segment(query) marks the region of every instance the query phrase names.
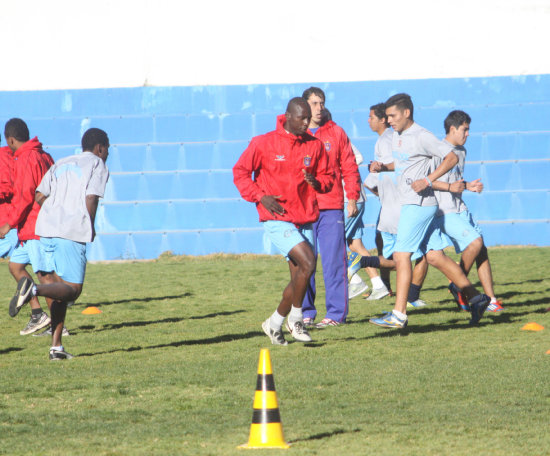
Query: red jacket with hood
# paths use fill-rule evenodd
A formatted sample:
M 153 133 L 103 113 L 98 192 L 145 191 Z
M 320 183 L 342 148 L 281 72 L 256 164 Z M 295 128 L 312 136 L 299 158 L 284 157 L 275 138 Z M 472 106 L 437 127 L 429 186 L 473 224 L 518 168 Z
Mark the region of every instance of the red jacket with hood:
M 54 162 L 50 155 L 42 150 L 42 145 L 36 137 L 25 143 L 14 152 L 14 167 L 13 184 L 14 192 L 11 204 L 11 212 L 7 221 L 12 228 L 17 228 L 19 240 L 23 241 L 31 239 L 40 239 L 35 234 L 35 226 L 36 220 L 40 207 L 35 201 L 35 192 L 44 175 Z
M 330 160 L 330 166 L 335 175 L 335 181 L 331 191 L 324 194 L 318 195 L 318 202 L 320 210 L 335 209 L 344 209 L 344 188 L 342 184 L 343 178 L 346 194 L 348 199 L 358 200 L 360 192 L 361 178 L 358 169 L 355 158 L 349 139 L 344 130 L 331 120 L 319 127 L 314 136 L 322 141 Z
M 10 205 L 13 194 L 13 172 L 14 160 L 13 153 L 9 147 L 5 146 L 0 148 L 0 226 L 8 222 L 8 219 L 10 211 Z
M 300 225 L 316 221 L 319 216 L 317 198 L 319 194 L 304 180 L 303 169 L 315 176 L 320 185 L 320 194 L 331 190 L 334 180 L 333 173 L 329 166 L 328 157 L 321 142 L 310 135 L 296 136 L 284 130 L 285 115 L 279 115 L 277 119 L 276 130 L 263 135 L 254 137 L 233 168 L 234 182 L 242 197 L 247 201 L 256 203 L 260 221 L 275 220 L 285 221 Z M 272 214 L 259 202 L 264 195 L 280 196 L 278 202 L 284 209 L 284 215 Z

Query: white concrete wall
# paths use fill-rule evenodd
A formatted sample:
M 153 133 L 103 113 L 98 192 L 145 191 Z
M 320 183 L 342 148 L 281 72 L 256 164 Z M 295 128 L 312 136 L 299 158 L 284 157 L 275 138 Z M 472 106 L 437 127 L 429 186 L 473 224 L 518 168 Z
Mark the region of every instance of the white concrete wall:
M 319 0 L 315 2 L 296 0 L 196 0 L 192 1 L 170 0 L 0 0 L 0 42 L 3 64 L 0 73 L 0 90 L 20 90 L 155 86 L 179 86 L 370 80 L 550 74 L 550 59 L 546 58 L 546 47 L 550 40 L 550 0 L 401 0 L 385 1 Z

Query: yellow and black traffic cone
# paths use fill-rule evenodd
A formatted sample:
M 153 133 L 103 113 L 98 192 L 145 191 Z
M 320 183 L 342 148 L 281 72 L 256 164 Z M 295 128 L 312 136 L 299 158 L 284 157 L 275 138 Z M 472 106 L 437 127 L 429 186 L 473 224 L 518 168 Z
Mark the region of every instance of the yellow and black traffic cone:
M 260 352 L 258 371 L 257 383 L 253 406 L 253 414 L 248 443 L 240 446 L 238 448 L 252 449 L 257 448 L 273 448 L 288 449 L 290 446 L 285 442 L 282 427 L 275 388 L 269 351 L 268 349 L 262 349 Z

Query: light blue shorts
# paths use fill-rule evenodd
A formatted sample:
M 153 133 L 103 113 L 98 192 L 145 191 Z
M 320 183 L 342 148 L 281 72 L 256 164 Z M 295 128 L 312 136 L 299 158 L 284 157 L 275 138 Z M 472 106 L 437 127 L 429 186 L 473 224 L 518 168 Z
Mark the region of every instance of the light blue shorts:
M 355 217 L 345 217 L 345 237 L 347 241 L 351 241 L 355 239 L 362 239 L 363 235 L 364 224 L 363 220 L 363 216 L 365 209 L 365 203 L 357 203 L 358 213 Z M 347 213 L 346 208 L 343 212 Z
M 34 272 L 34 273 L 41 272 L 52 272 L 53 270 L 48 265 L 45 259 L 44 251 L 40 240 L 31 239 L 18 244 L 16 248 L 13 251 L 10 258 L 10 262 L 21 264 L 30 264 Z
M 395 250 L 395 245 L 397 240 L 397 236 L 398 235 L 380 231 L 383 243 L 383 250 L 382 255 L 383 253 L 384 258 L 389 259 L 391 258 Z M 411 259 L 415 260 L 422 257 L 425 253 L 419 249 L 411 255 Z
M 305 224 L 298 228 L 293 224 L 288 222 L 271 220 L 269 221 L 263 222 L 265 232 L 270 240 L 284 256 L 288 259 L 288 253 L 298 244 L 305 241 L 309 243 L 310 247 L 313 245 L 313 230 L 311 224 Z
M 47 265 L 61 278 L 65 281 L 81 285 L 84 281 L 86 266 L 86 244 L 65 239 L 59 238 L 50 238 L 42 237 L 41 242 L 43 246 L 45 260 Z
M 430 250 L 442 250 L 450 245 L 449 241 L 441 231 L 435 218 L 435 214 L 438 208 L 437 206 L 402 205 L 398 227 L 398 232 L 394 252 L 409 252 L 414 253 L 419 250 L 425 254 Z
M 16 229 L 11 229 L 6 235 L 4 239 L 0 239 L 0 258 L 10 257 L 13 251 L 16 247 L 18 243 L 18 237 Z
M 466 210 L 460 213 L 449 213 L 442 216 L 438 217 L 438 222 L 441 229 L 450 239 L 455 248 L 456 253 L 460 253 L 477 238 L 481 237 L 482 233 L 479 227 L 468 210 Z

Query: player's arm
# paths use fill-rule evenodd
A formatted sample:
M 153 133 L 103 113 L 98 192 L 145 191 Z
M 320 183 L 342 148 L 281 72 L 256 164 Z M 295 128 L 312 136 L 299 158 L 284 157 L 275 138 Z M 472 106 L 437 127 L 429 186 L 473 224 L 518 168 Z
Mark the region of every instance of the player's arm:
M 91 220 L 92 236 L 91 241 L 93 241 L 95 237 L 95 218 L 99 200 L 99 195 L 90 194 L 86 196 L 85 201 L 87 210 Z
M 395 171 L 395 163 L 393 162 L 385 164 L 381 162 L 377 161 L 371 161 L 369 165 L 369 172 L 375 173 Z
M 433 189 L 440 191 L 456 193 L 461 193 L 465 190 L 466 186 L 465 180 L 461 180 L 450 183 L 440 181 L 436 181 L 432 182 Z
M 430 186 L 433 186 L 433 182 L 445 174 L 451 169 L 458 163 L 458 156 L 451 150 L 445 157 L 438 167 L 424 178 L 415 181 L 411 184 L 411 188 L 418 193 Z
M 304 175 L 304 180 L 310 185 L 319 193 L 327 193 L 332 189 L 334 182 L 334 174 L 329 165 L 329 158 L 321 141 L 317 140 L 318 146 L 317 163 L 313 174 L 308 172 L 304 169 L 303 171 Z
M 35 202 L 41 206 L 42 206 L 44 202 L 47 198 L 48 197 L 39 191 L 36 191 L 35 196 Z

